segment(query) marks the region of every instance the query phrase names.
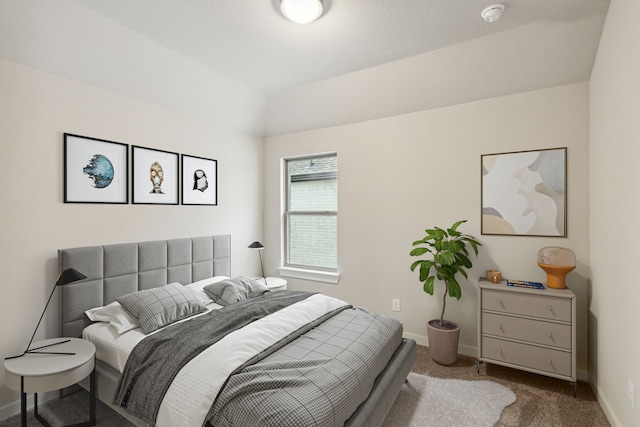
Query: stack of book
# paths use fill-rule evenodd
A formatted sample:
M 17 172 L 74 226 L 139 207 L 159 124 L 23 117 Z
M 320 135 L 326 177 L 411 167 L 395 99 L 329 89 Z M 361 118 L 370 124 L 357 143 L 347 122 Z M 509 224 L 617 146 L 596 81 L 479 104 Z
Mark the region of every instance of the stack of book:
M 544 285 L 542 283 L 538 282 L 534 282 L 519 280 L 507 280 L 507 286 L 522 287 L 536 289 L 544 289 Z

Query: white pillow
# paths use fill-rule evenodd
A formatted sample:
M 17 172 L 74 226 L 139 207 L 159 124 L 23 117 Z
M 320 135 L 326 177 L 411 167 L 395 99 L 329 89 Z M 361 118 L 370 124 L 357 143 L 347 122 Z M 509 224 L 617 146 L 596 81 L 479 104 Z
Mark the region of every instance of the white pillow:
M 119 302 L 115 301 L 106 306 L 98 307 L 85 311 L 85 313 L 90 320 L 96 322 L 107 322 L 115 329 L 118 334 L 120 334 L 139 327 L 139 325 L 135 318 L 129 314 Z
M 209 305 L 216 302 L 210 298 L 208 294 L 204 291 L 204 287 L 217 282 L 228 279 L 230 278 L 226 276 L 213 276 L 215 277 L 208 278 L 198 281 L 192 283 L 184 286 L 188 289 L 205 305 Z

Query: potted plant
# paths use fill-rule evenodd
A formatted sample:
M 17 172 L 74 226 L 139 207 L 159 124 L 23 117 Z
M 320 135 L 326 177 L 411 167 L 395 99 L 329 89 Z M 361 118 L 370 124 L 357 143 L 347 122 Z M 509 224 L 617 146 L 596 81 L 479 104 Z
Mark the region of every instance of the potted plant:
M 411 264 L 411 271 L 415 271 L 419 266 L 419 281 L 423 283 L 423 290 L 430 295 L 434 295 L 434 287 L 437 279 L 445 287 L 440 318 L 429 321 L 427 327 L 430 355 L 436 363 L 447 365 L 455 363 L 457 355 L 459 332 L 459 327 L 456 323 L 444 320 L 447 296 L 454 297 L 459 300 L 463 292 L 455 276 L 459 273 L 467 279 L 466 269 L 473 267 L 467 246 L 472 248 L 476 256 L 478 255 L 478 247 L 483 245 L 470 235 L 463 234 L 456 229 L 467 220 L 462 220 L 455 223 L 449 228 L 445 230 L 438 227 L 426 230 L 426 235 L 423 239 L 413 242 L 414 249 L 410 252 L 410 256 L 422 256 L 427 254 L 427 259 L 420 259 Z

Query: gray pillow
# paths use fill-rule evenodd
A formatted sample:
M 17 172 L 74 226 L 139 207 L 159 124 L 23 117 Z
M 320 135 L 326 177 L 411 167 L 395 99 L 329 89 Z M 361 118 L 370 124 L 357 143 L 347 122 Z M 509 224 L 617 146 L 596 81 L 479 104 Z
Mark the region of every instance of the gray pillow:
M 135 292 L 116 298 L 116 299 L 131 315 L 137 319 L 145 334 L 152 332 L 162 327 L 188 317 L 200 313 L 206 309 L 194 294 L 179 283 L 172 283 L 164 286 Z
M 205 286 L 204 290 L 210 298 L 220 305 L 225 306 L 241 301 L 259 296 L 270 290 L 267 287 L 247 277 L 235 277 L 237 278 L 227 279 Z

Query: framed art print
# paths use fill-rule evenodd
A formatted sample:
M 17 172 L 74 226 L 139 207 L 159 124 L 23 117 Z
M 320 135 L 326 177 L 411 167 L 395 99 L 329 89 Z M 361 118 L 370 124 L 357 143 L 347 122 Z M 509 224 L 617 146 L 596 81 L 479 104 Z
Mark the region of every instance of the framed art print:
M 482 185 L 481 193 L 482 205 L 482 234 L 563 237 L 567 237 L 566 208 L 567 204 L 566 181 L 567 159 L 567 147 L 559 148 L 481 155 Z
M 182 154 L 182 205 L 202 205 L 217 206 L 217 160 L 210 159 L 186 155 Z
M 129 203 L 128 194 L 128 145 L 116 142 L 66 133 L 64 133 L 64 203 L 102 203 L 125 204 Z
M 141 147 L 133 145 L 132 148 L 132 195 L 134 204 L 153 204 L 178 205 L 179 179 L 179 175 L 178 154 L 171 152 Z

